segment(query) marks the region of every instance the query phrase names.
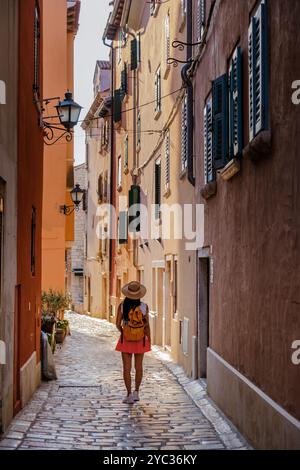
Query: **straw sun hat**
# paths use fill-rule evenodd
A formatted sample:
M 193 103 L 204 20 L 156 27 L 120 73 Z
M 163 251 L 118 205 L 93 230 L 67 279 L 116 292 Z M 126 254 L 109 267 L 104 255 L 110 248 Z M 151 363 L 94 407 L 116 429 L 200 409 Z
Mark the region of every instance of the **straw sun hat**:
M 123 286 L 122 288 L 122 292 L 125 297 L 132 299 L 139 299 L 145 296 L 146 292 L 147 291 L 145 286 L 141 284 L 137 281 L 131 281 Z

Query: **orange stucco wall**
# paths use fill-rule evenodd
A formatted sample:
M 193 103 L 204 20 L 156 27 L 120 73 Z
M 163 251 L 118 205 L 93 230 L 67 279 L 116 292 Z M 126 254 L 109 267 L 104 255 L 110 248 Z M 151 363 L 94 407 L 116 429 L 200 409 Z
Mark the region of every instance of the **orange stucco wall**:
M 67 147 L 71 147 L 63 138 L 51 147 L 45 146 L 44 157 L 44 179 L 43 202 L 42 245 L 42 288 L 46 290 L 52 288 L 64 291 L 65 287 L 65 254 L 66 232 L 66 216 L 60 213 L 59 206 L 65 204 L 66 200 L 67 158 L 71 150 Z M 68 87 L 68 64 L 67 29 L 67 3 L 60 0 L 44 0 L 44 9 L 45 24 L 44 29 L 44 57 L 43 61 L 44 69 L 44 98 L 60 96 L 62 100 Z M 56 114 L 56 110 L 52 107 L 57 103 L 53 100 L 48 107 L 48 115 Z

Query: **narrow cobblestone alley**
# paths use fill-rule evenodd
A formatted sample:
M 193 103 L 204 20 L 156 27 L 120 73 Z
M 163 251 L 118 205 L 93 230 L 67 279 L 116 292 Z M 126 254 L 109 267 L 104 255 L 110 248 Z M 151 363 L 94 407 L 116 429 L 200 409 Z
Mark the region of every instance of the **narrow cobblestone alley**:
M 42 384 L 30 402 L 15 418 L 0 445 L 1 449 L 121 449 L 165 449 L 204 449 L 247 448 L 243 440 L 215 410 L 211 413 L 213 424 L 204 415 L 184 389 L 184 384 L 192 383 L 187 379 L 179 381 L 174 374 L 155 350 L 145 356 L 144 379 L 141 391 L 141 400 L 138 404 L 130 405 L 123 404 L 124 390 L 120 355 L 113 350 L 118 335 L 114 326 L 105 321 L 90 318 L 72 313 L 66 315 L 71 324 L 71 335 L 66 340 L 62 348 L 58 348 L 55 357 L 58 376 L 58 380 Z

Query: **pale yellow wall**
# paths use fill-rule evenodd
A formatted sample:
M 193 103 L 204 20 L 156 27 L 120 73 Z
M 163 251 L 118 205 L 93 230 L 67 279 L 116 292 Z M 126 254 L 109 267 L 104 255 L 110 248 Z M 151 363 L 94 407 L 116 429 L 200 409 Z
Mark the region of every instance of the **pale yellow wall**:
M 178 257 L 178 315 L 170 320 L 171 334 L 171 347 L 174 358 L 191 374 L 192 364 L 192 336 L 196 334 L 196 279 L 195 252 L 185 250 L 185 240 L 172 240 L 161 243 L 149 239 L 149 247 L 138 250 L 137 264 L 143 271 L 142 279 L 148 290 L 145 300 L 149 304 L 154 341 L 162 346 L 163 340 L 163 314 L 164 290 L 167 277 L 164 272 L 166 256 L 170 256 L 171 270 L 170 277 L 172 281 L 174 256 Z M 149 17 L 149 3 L 145 2 L 138 29 L 141 33 L 141 63 L 138 70 L 138 101 L 140 105 L 153 101 L 155 96 L 155 71 L 161 66 L 162 86 L 162 97 L 180 88 L 182 84 L 180 72 L 182 68 L 167 67 L 165 59 L 165 18 L 169 11 L 170 15 L 171 43 L 175 39 L 186 41 L 186 31 L 181 10 L 181 0 L 174 1 L 160 4 L 156 17 Z M 185 204 L 194 202 L 194 189 L 184 174 L 180 179 L 181 165 L 181 103 L 169 127 L 171 146 L 170 167 L 171 179 L 169 196 L 162 198 L 162 202 L 169 204 L 176 203 Z M 160 116 L 155 119 L 155 103 L 141 107 L 141 146 L 138 156 L 138 167 L 147 161 L 160 138 L 159 131 L 151 135 L 144 131 L 149 130 L 162 131 L 178 97 L 178 92 L 162 100 L 162 110 Z M 154 200 L 154 170 L 155 160 L 160 157 L 162 162 L 162 194 L 164 187 L 165 161 L 164 142 L 162 142 L 155 155 L 143 169 L 138 180 L 142 193 L 142 202 L 146 203 L 149 209 Z M 179 320 L 185 317 L 189 319 L 189 354 L 185 356 L 179 343 Z M 116 73 L 116 88 L 118 88 L 120 72 L 124 60 L 130 60 L 130 35 L 126 49 L 122 49 L 122 59 Z M 122 128 L 134 129 L 133 112 L 123 114 Z M 124 132 L 121 128 L 116 134 L 116 158 L 122 150 Z M 122 248 L 122 260 L 129 264 L 129 275 L 136 276 L 132 268 L 132 257 L 128 257 L 126 248 Z M 185 59 L 185 53 L 171 48 L 171 56 Z M 125 195 L 132 180 L 130 175 L 125 178 L 123 174 Z M 133 107 L 132 95 L 128 97 L 127 109 Z M 167 302 L 172 311 L 173 299 L 171 295 Z M 129 155 L 129 170 L 132 170 L 131 149 Z M 129 133 L 130 150 L 132 143 L 132 133 Z M 133 76 L 130 70 L 128 76 Z M 115 40 L 114 47 L 118 46 Z

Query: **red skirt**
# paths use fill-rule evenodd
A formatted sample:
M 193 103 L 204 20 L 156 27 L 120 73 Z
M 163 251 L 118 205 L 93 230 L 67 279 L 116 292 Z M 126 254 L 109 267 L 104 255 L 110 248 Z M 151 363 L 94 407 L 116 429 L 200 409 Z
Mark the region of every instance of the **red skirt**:
M 142 339 L 138 341 L 126 341 L 125 337 L 124 339 L 123 337 L 123 342 L 121 342 L 121 335 L 115 349 L 116 351 L 128 353 L 133 354 L 143 354 L 147 352 L 151 351 L 151 346 L 149 340 L 147 336 L 145 336 L 145 346 L 144 343 L 144 339 Z

